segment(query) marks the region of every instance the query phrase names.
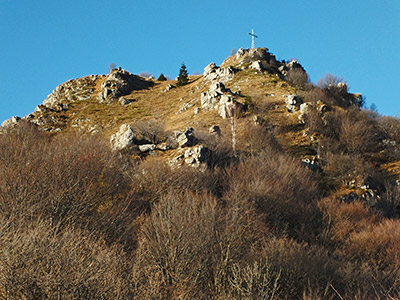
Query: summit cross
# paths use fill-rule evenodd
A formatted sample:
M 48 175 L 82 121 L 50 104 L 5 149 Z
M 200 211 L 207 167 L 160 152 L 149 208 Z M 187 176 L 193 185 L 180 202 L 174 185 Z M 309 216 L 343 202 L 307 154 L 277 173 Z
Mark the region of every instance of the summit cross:
M 255 40 L 254 39 L 259 37 L 254 34 L 254 30 L 253 28 L 251 33 L 248 34 L 252 36 L 252 47 L 250 48 L 254 49 L 255 47 Z

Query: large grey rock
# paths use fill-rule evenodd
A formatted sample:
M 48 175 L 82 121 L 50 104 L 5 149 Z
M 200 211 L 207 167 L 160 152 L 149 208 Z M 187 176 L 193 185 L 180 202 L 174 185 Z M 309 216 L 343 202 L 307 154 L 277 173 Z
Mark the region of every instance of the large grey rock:
M 316 108 L 309 102 L 304 103 L 300 104 L 299 109 L 300 113 L 298 117 L 300 123 L 304 124 L 306 121 L 307 115 L 311 113 Z
M 174 133 L 176 141 L 180 148 L 181 147 L 185 147 L 192 146 L 196 143 L 196 139 L 194 135 L 194 129 L 191 127 L 181 131 L 175 131 Z
M 303 67 L 297 60 L 291 59 L 288 63 L 282 64 L 284 65 L 279 66 L 278 70 L 286 77 L 287 76 L 289 71 L 294 70 L 299 70 L 305 73 L 306 73 L 305 69 Z
M 352 96 L 350 100 L 350 104 L 356 106 L 361 107 L 363 103 L 363 96 L 361 94 L 355 93 L 357 94 L 349 94 Z
M 202 164 L 207 163 L 209 156 L 209 150 L 206 146 L 202 145 L 198 145 L 198 146 L 193 147 L 186 150 L 184 154 L 184 162 L 189 165 L 192 166 L 197 167 L 201 165 Z
M 119 103 L 124 106 L 125 105 L 126 105 L 134 101 L 133 99 L 127 99 L 123 97 L 122 96 L 119 100 Z
M 154 144 L 143 144 L 145 145 L 140 145 L 138 146 L 139 150 L 139 151 L 144 152 L 148 152 L 152 151 L 156 149 L 156 145 Z
M 211 63 L 204 68 L 203 76 L 205 77 L 215 70 L 217 67 L 215 63 L 213 62 Z
M 163 151 L 165 151 L 171 149 L 170 145 L 169 145 L 166 143 L 160 143 L 162 144 L 157 144 L 156 147 L 156 149 Z
M 286 66 L 288 70 L 295 69 L 300 69 L 304 71 L 304 70 L 303 66 L 296 60 L 292 59 L 287 63 L 286 62 Z
M 209 92 L 212 93 L 216 93 L 220 95 L 221 95 L 226 91 L 227 91 L 223 83 L 221 82 L 216 81 L 212 82 L 209 88 Z
M 171 84 L 168 84 L 164 90 L 164 92 L 170 91 L 172 89 L 176 87 Z
M 114 99 L 118 98 L 121 96 L 126 95 L 130 93 L 134 90 L 139 90 L 151 87 L 154 83 L 136 75 L 134 75 L 127 71 L 120 68 L 111 71 L 107 76 L 103 82 L 101 86 L 101 90 L 98 97 L 100 103 L 112 103 Z
M 126 124 L 121 125 L 121 126 L 119 131 L 111 136 L 110 141 L 113 150 L 121 150 L 125 149 L 134 144 L 135 139 L 134 132 L 130 125 Z
M 219 115 L 223 118 L 228 118 L 232 116 L 238 109 L 241 110 L 243 109 L 243 105 L 235 100 L 236 95 L 230 90 L 225 88 L 224 84 L 221 82 L 215 81 L 211 83 L 211 84 L 208 92 L 202 93 L 200 101 L 202 110 L 206 111 L 213 110 L 217 110 Z
M 242 103 L 237 102 L 233 96 L 224 94 L 225 95 L 222 95 L 220 100 L 218 112 L 219 116 L 224 119 L 234 117 L 238 112 L 242 111 L 243 107 Z
M 211 63 L 204 68 L 203 76 L 205 80 L 212 81 L 218 80 L 220 82 L 226 82 L 230 80 L 234 77 L 235 71 L 232 67 L 228 66 L 229 67 L 219 67 L 214 64 L 216 63 Z
M 296 95 L 290 94 L 292 95 L 287 95 L 283 96 L 285 97 L 286 108 L 287 108 L 289 112 L 295 112 L 299 110 L 300 106 L 303 102 L 301 98 L 297 95 Z
M 301 164 L 311 170 L 315 172 L 323 171 L 322 170 L 320 165 L 320 161 L 315 157 L 311 157 L 309 158 L 304 158 L 301 160 Z
M 242 48 L 237 51 L 236 55 L 236 59 L 239 64 L 243 65 L 251 63 L 255 61 L 264 61 L 269 64 L 273 64 L 277 63 L 275 56 L 273 54 L 269 53 L 267 48 L 260 48 L 244 49 Z
M 260 60 L 258 60 L 253 62 L 252 62 L 250 66 L 249 67 L 249 68 L 257 70 L 259 72 L 263 72 L 264 70 L 262 63 Z

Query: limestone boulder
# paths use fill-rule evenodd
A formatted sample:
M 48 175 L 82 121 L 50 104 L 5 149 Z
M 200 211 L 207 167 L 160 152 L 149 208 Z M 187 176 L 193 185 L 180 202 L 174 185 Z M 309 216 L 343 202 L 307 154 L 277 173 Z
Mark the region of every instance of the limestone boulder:
M 249 68 L 254 69 L 258 72 L 263 72 L 264 70 L 262 62 L 259 60 L 252 62 L 250 66 L 249 67 Z
M 175 131 L 174 134 L 176 142 L 180 148 L 192 146 L 196 144 L 196 139 L 194 135 L 194 129 L 191 127 L 190 127 L 180 131 Z
M 240 48 L 237 52 L 235 57 L 237 62 L 241 65 L 251 64 L 252 63 L 256 61 L 263 61 L 269 64 L 276 64 L 277 62 L 275 56 L 269 52 L 270 51 L 266 48 L 256 48 L 246 49 Z
M 213 62 L 211 63 L 204 68 L 203 76 L 206 77 L 211 73 L 215 71 L 217 68 L 216 64 Z
M 200 165 L 205 164 L 208 162 L 209 158 L 209 150 L 206 146 L 202 145 L 197 145 L 199 146 L 192 147 L 186 150 L 184 154 L 184 160 L 185 164 L 195 167 L 199 167 Z
M 300 104 L 299 109 L 300 113 L 298 117 L 300 123 L 304 124 L 306 121 L 307 115 L 311 113 L 313 111 L 315 111 L 315 107 L 309 102 L 304 103 Z
M 300 107 L 300 106 L 303 102 L 301 98 L 297 95 L 296 95 L 290 94 L 292 95 L 286 95 L 284 96 L 285 98 L 286 107 L 289 112 L 294 112 L 299 111 Z
M 120 97 L 128 94 L 135 90 L 139 90 L 151 87 L 155 83 L 144 78 L 136 75 L 134 75 L 127 71 L 120 68 L 118 68 L 111 71 L 104 80 L 101 85 L 101 90 L 98 97 L 100 103 L 112 103 L 116 99 Z
M 165 87 L 164 92 L 167 92 L 174 88 L 175 88 L 175 86 L 171 84 L 169 84 Z
M 156 149 L 156 145 L 154 144 L 143 144 L 138 146 L 139 150 L 139 151 L 143 153 L 152 151 Z
M 123 150 L 128 148 L 133 145 L 135 141 L 135 137 L 134 132 L 131 126 L 127 124 L 122 124 L 118 132 L 112 135 L 110 139 L 111 146 L 113 150 Z
M 203 76 L 205 80 L 209 81 L 213 81 L 226 82 L 232 79 L 233 78 L 236 71 L 234 68 L 230 66 L 226 67 L 217 67 L 215 63 L 211 63 L 204 68 Z
M 239 112 L 243 110 L 243 106 L 241 103 L 237 102 L 233 96 L 225 94 L 221 96 L 219 106 L 218 113 L 220 117 L 224 119 L 233 117 Z

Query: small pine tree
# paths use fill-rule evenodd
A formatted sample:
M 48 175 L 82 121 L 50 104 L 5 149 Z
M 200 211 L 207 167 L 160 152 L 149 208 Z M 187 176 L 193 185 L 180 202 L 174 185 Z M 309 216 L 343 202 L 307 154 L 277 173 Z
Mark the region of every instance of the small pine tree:
M 161 73 L 157 80 L 160 81 L 165 81 L 168 79 L 163 75 L 165 74 Z
M 179 87 L 179 86 L 183 86 L 187 84 L 188 84 L 188 75 L 185 64 L 183 62 L 182 64 L 179 72 L 179 76 L 178 76 L 176 85 Z

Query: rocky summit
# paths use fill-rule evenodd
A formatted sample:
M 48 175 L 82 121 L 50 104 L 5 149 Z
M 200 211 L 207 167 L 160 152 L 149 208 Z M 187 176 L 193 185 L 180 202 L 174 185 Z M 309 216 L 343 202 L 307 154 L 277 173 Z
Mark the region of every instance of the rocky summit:
M 326 91 L 334 93 L 337 98 L 333 104 L 321 90 L 308 82 L 305 68 L 297 60 L 280 61 L 266 48 L 246 49 L 240 48 L 236 54 L 229 57 L 218 67 L 213 61 L 205 67 L 202 75 L 189 76 L 189 84 L 176 88 L 174 81 L 159 81 L 134 75 L 120 67 L 113 69 L 106 75 L 90 75 L 86 77 L 69 80 L 61 84 L 30 114 L 22 118 L 15 117 L 4 122 L 2 128 L 12 127 L 20 121 L 26 121 L 37 126 L 40 130 L 51 133 L 78 131 L 83 133 L 98 134 L 109 140 L 112 149 L 120 151 L 128 151 L 139 155 L 143 158 L 147 156 L 160 156 L 175 164 L 188 163 L 193 166 L 206 165 L 209 157 L 207 145 L 197 144 L 195 137 L 196 133 L 206 132 L 210 128 L 218 128 L 218 136 L 231 137 L 234 147 L 236 135 L 245 132 L 249 126 L 267 126 L 271 128 L 288 128 L 292 130 L 280 130 L 277 135 L 282 146 L 302 159 L 317 159 L 318 140 L 308 128 L 308 116 L 316 114 L 323 118 L 328 111 L 351 107 L 360 108 L 362 103 L 361 94 L 352 94 L 347 91 L 347 85 L 342 81 L 331 82 L 325 87 Z M 163 137 L 155 140 L 147 137 L 142 131 L 151 131 L 162 125 Z

